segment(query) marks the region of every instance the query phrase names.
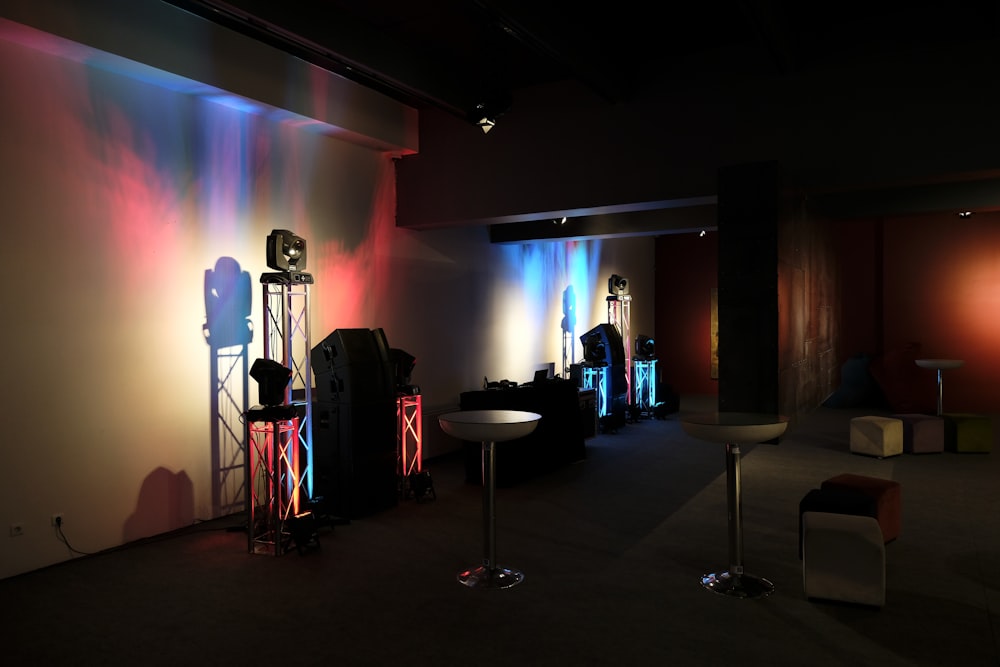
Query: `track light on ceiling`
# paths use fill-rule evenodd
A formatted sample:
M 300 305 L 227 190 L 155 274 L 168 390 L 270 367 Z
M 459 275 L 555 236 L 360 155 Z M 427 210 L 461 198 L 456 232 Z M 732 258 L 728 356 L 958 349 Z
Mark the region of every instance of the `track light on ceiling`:
M 505 113 L 510 109 L 511 102 L 509 93 L 489 95 L 475 104 L 475 106 L 468 114 L 469 120 L 479 127 L 485 135 L 496 125 L 496 121 L 499 116 Z
M 972 216 L 974 212 L 970 211 L 966 210 L 967 211 L 962 211 L 958 213 L 958 216 L 962 218 L 968 218 Z
M 564 216 L 560 217 L 562 218 L 557 218 L 552 220 L 553 224 L 559 225 L 563 225 L 566 224 L 567 218 Z

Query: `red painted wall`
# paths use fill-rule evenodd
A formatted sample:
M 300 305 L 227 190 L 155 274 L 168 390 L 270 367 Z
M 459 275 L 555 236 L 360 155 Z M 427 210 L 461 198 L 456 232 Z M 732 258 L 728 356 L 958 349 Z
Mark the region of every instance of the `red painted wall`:
M 711 289 L 717 287 L 717 233 L 709 232 L 703 237 L 693 234 L 666 235 L 656 238 L 655 261 L 655 283 L 656 289 L 655 334 L 659 379 L 672 385 L 679 394 L 718 395 L 717 381 L 710 378 L 710 309 Z
M 1000 212 L 982 212 L 964 220 L 953 213 L 887 219 L 884 223 L 882 263 L 883 298 L 882 319 L 884 349 L 888 352 L 910 342 L 919 342 L 922 357 L 964 359 L 963 368 L 944 372 L 944 411 L 1000 413 L 1000 292 Z M 934 371 L 926 369 L 925 374 L 935 375 Z
M 901 351 L 910 343 L 919 343 L 921 357 L 965 359 L 964 367 L 944 373 L 944 409 L 953 412 L 1000 413 L 1000 212 L 980 212 L 965 220 L 946 213 L 832 223 L 841 294 L 838 353 L 841 362 L 861 352 L 879 359 L 899 361 Z M 655 333 L 661 377 L 680 394 L 717 394 L 717 383 L 710 378 L 710 290 L 717 285 L 717 242 L 714 232 L 702 238 L 694 234 L 661 236 L 656 241 L 656 298 Z M 934 391 L 934 372 L 918 370 L 919 392 Z M 936 398 L 932 394 L 925 403 L 933 407 Z

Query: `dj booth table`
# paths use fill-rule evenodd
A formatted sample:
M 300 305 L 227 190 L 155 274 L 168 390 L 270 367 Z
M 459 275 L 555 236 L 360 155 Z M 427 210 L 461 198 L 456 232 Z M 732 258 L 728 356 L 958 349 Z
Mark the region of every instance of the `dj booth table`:
M 568 464 L 585 459 L 585 424 L 587 419 L 593 420 L 593 416 L 582 413 L 578 385 L 571 380 L 551 379 L 539 384 L 465 392 L 460 395 L 460 409 L 465 410 L 484 410 L 495 409 L 533 412 L 543 415 L 534 432 L 525 437 L 498 444 L 495 453 L 495 477 L 497 486 L 511 486 L 529 478 L 550 472 Z M 464 446 L 466 483 L 482 484 L 482 443 L 465 442 Z

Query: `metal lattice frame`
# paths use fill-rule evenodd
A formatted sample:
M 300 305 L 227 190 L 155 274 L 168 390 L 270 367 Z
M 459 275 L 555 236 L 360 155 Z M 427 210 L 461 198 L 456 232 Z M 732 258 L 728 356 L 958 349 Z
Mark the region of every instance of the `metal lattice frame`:
M 248 469 L 250 495 L 248 529 L 248 543 L 250 552 L 280 555 L 286 551 L 292 537 L 287 527 L 288 522 L 298 514 L 302 503 L 303 479 L 298 464 L 299 457 L 295 454 L 299 428 L 299 418 L 252 422 L 248 423 L 249 447 L 250 451 Z
M 631 295 L 614 295 L 607 297 L 608 313 L 608 323 L 614 325 L 622 336 L 625 356 L 625 372 L 627 387 L 626 397 L 629 405 L 635 405 L 635 398 L 633 394 L 632 367 L 632 346 L 630 328 L 630 313 Z
M 422 420 L 421 395 L 415 395 L 398 395 L 397 400 L 397 434 L 398 460 L 397 473 L 400 478 L 400 487 L 405 490 L 406 480 L 412 474 L 422 472 Z
M 656 401 L 655 392 L 655 368 L 656 360 L 637 360 L 633 361 L 635 374 L 635 388 L 636 400 L 635 405 L 642 414 L 650 414 Z
M 583 387 L 586 389 L 593 389 L 597 392 L 598 418 L 604 417 L 611 413 L 611 407 L 608 403 L 610 394 L 607 390 L 606 386 L 608 377 L 607 367 L 602 366 L 598 367 L 583 367 Z
M 310 304 L 309 299 L 309 285 L 282 279 L 283 274 L 266 274 L 262 279 L 265 310 L 264 333 L 264 357 L 279 362 L 292 371 L 291 381 L 286 389 L 285 404 L 296 406 L 299 415 L 298 432 L 299 450 L 292 453 L 303 458 L 299 467 L 302 473 L 307 494 L 312 499 L 313 489 L 312 401 L 311 339 L 309 321 Z

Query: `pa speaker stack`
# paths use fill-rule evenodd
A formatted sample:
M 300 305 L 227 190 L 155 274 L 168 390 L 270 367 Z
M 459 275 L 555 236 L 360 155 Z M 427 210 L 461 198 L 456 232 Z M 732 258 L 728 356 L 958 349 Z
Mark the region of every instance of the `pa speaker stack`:
M 608 382 L 601 426 L 603 430 L 615 430 L 625 424 L 628 398 L 628 387 L 626 363 L 623 339 L 617 327 L 609 323 L 601 323 L 579 337 L 584 348 L 585 364 L 592 366 L 607 366 Z
M 311 364 L 316 384 L 317 401 L 313 406 L 313 437 L 314 495 L 321 496 L 330 512 L 345 518 L 358 518 L 395 506 L 398 501 L 395 377 L 383 329 L 352 328 L 335 330 L 311 350 Z

